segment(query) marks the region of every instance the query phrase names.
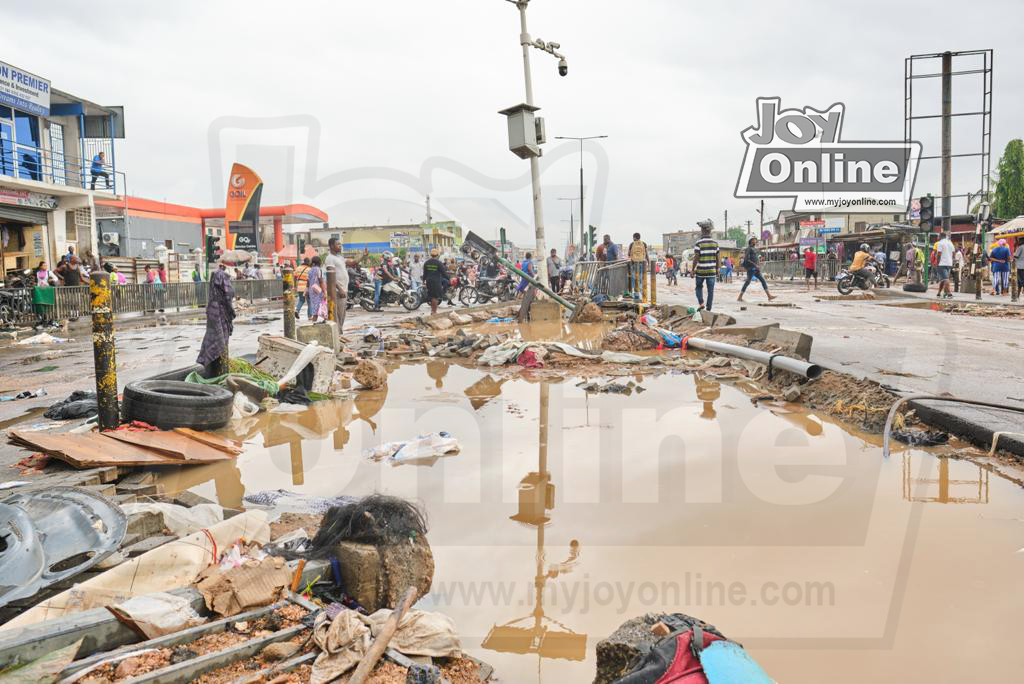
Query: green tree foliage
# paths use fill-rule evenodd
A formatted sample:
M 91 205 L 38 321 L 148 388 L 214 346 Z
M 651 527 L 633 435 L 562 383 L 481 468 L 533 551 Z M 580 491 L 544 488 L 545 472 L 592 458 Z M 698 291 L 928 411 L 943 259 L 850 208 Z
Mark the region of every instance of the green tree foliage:
M 992 215 L 999 218 L 1011 219 L 1024 214 L 1024 141 L 1015 138 L 1008 143 L 999 162 L 997 172 L 997 181 L 992 209 Z
M 747 236 L 746 229 L 738 226 L 729 227 L 726 233 L 726 237 L 730 240 L 736 241 L 737 243 L 741 244 L 745 243 Z

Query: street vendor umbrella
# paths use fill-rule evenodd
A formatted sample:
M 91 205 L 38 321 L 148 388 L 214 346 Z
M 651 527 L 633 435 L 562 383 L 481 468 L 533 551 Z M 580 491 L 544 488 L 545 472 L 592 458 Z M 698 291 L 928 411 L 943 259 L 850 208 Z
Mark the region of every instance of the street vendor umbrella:
M 1003 224 L 994 230 L 991 234 L 994 238 L 1017 237 L 1024 235 L 1024 214 Z

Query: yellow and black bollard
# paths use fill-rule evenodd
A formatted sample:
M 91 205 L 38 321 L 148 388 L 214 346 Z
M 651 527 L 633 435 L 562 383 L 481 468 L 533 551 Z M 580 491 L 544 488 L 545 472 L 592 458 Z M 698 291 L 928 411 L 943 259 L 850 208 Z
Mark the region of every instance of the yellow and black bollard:
M 98 412 L 98 422 L 100 430 L 110 430 L 116 428 L 120 423 L 117 393 L 116 358 L 113 325 L 112 297 L 109 274 L 99 269 L 90 276 L 90 308 L 92 320 L 92 332 Z
M 295 305 L 293 284 L 294 284 L 293 270 L 290 266 L 286 266 L 282 272 L 282 280 L 284 315 L 284 336 L 289 339 L 296 339 Z
M 324 293 L 327 298 L 327 308 L 328 314 L 327 319 L 331 321 L 336 321 L 336 303 L 335 299 L 336 289 L 336 274 L 333 267 L 327 267 L 326 272 L 326 285 L 327 291 Z
M 655 266 L 655 262 L 651 261 L 650 264 L 650 276 L 649 303 L 651 307 L 657 306 L 657 275 Z

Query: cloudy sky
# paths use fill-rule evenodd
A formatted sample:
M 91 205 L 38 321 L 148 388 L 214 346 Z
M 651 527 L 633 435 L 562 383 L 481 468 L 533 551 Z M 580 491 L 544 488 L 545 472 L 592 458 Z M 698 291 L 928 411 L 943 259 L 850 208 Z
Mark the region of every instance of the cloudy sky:
M 307 202 L 326 210 L 335 226 L 424 220 L 424 194 L 431 193 L 434 218 L 453 217 L 489 237 L 503 224 L 520 244 L 532 239 L 528 164 L 507 151 L 505 121 L 496 111 L 524 100 L 517 11 L 505 0 L 354 0 L 269 2 L 50 0 L 6 7 L 3 60 L 51 80 L 54 87 L 101 103 L 125 105 L 127 137 L 117 154 L 132 195 L 205 206 L 223 204 L 225 175 L 234 159 L 252 164 L 266 182 L 264 203 Z M 823 108 L 839 100 L 847 105 L 844 139 L 903 139 L 903 59 L 911 54 L 995 47 L 993 167 L 1008 139 L 1024 136 L 1024 4 L 1020 0 L 901 2 L 692 2 L 684 0 L 531 0 L 529 27 L 532 36 L 560 43 L 571 64 L 568 78 L 560 78 L 552 57 L 533 50 L 535 97 L 550 136 L 609 135 L 586 150 L 587 220 L 622 240 L 636 229 L 660 243 L 660 234 L 711 216 L 719 226 L 727 208 L 730 225 L 756 219 L 756 202 L 732 197 L 744 148 L 739 131 L 756 122 L 755 97 L 780 95 L 784 106 Z M 544 210 L 550 244 L 564 244 L 572 197 L 578 194 L 579 145 L 550 140 L 542 158 Z M 966 76 L 955 84 L 956 110 L 978 109 L 981 82 Z M 954 144 L 977 148 L 981 129 L 964 118 L 954 127 Z M 957 164 L 958 191 L 979 189 L 978 162 Z M 937 78 L 916 92 L 919 111 L 939 105 Z M 937 148 L 938 128 L 919 127 L 926 156 Z M 934 169 L 925 166 L 917 190 L 937 192 Z

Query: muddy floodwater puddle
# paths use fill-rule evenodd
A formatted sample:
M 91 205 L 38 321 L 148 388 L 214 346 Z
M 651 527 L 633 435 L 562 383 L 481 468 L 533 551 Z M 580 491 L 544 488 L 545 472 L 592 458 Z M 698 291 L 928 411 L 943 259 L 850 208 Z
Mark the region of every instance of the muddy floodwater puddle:
M 238 508 L 247 492 L 280 489 L 319 495 L 386 493 L 418 500 L 426 510 L 436 567 L 432 592 L 419 605 L 453 617 L 468 652 L 491 663 L 506 682 L 590 682 L 595 675 L 594 646 L 626 619 L 652 611 L 679 611 L 703 618 L 745 646 L 771 676 L 781 682 L 938 681 L 1018 681 L 1024 660 L 1017 642 L 1024 608 L 1024 490 L 980 465 L 903 447 L 883 461 L 878 438 L 855 434 L 828 420 L 788 407 L 757 407 L 738 389 L 683 373 L 631 378 L 647 390 L 631 396 L 585 393 L 571 376 L 560 383 L 501 376 L 437 361 L 394 369 L 387 389 L 317 404 L 303 413 L 252 417 L 228 434 L 246 440 L 246 450 L 233 462 L 179 470 L 162 477 L 169 491 L 188 489 Z M 416 465 L 371 462 L 361 454 L 368 447 L 442 429 L 461 441 L 461 453 Z

